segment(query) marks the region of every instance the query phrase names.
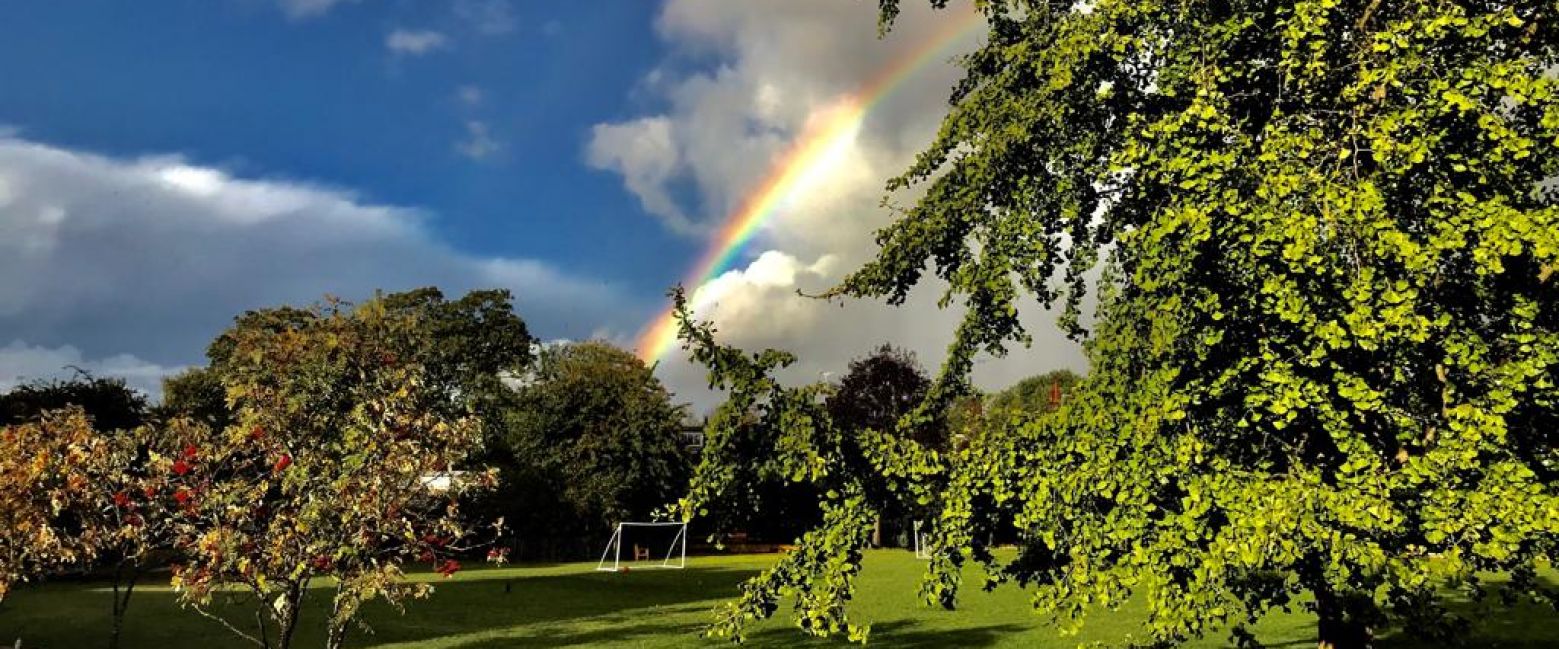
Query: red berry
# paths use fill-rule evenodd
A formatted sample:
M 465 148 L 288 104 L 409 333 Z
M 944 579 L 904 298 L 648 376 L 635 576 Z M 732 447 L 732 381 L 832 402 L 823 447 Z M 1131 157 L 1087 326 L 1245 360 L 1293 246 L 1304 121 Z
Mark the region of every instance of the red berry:
M 179 488 L 174 495 L 174 499 L 181 505 L 187 504 L 191 498 L 191 494 L 186 488 Z
M 130 504 L 130 498 L 125 491 L 120 491 L 114 494 L 113 499 L 114 505 L 119 508 L 122 508 Z
M 257 440 L 262 438 L 264 435 L 264 429 L 259 426 L 255 426 L 252 430 L 250 435 L 251 439 Z
M 184 458 L 188 459 L 192 459 L 196 458 L 198 451 L 197 447 L 192 444 L 187 444 L 183 451 Z
M 143 493 L 146 498 L 150 499 L 155 497 L 157 490 L 155 486 L 148 485 L 143 489 Z
M 183 459 L 178 459 L 173 465 L 172 469 L 175 474 L 182 476 L 190 472 L 191 468 L 191 465 Z
M 462 566 L 456 561 L 451 559 L 445 561 L 437 567 L 436 572 L 447 578 L 451 576 L 460 570 Z
M 292 459 L 290 455 L 284 454 L 278 459 L 273 468 L 273 473 L 279 473 L 289 467 L 292 463 Z

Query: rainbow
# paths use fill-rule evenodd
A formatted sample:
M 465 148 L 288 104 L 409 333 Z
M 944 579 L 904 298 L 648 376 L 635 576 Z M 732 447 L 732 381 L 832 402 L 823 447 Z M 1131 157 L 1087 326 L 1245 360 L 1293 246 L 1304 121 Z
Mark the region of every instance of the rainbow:
M 856 91 L 815 114 L 787 152 L 776 161 L 767 177 L 745 197 L 710 240 L 710 244 L 684 284 L 692 291 L 729 270 L 747 244 L 765 224 L 777 216 L 788 199 L 810 187 L 847 153 L 869 111 L 922 68 L 938 59 L 937 54 L 984 23 L 979 12 L 969 9 L 965 15 L 952 21 L 921 44 L 907 56 L 882 69 Z M 668 308 L 642 329 L 635 346 L 642 360 L 653 362 L 663 358 L 677 343 L 677 327 L 674 313 Z

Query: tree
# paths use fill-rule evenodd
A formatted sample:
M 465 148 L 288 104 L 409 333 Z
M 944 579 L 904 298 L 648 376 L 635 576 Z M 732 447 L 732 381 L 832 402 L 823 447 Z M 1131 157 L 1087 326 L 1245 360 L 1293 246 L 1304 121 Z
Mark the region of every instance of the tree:
M 945 417 L 924 418 L 919 424 L 901 427 L 900 419 L 912 413 L 924 399 L 931 382 L 911 352 L 883 344 L 870 355 L 850 361 L 846 374 L 825 401 L 825 407 L 834 426 L 848 433 L 870 430 L 904 436 L 929 449 L 944 449 L 949 441 Z M 883 522 L 888 521 L 890 534 L 912 528 L 911 521 L 923 513 L 920 509 L 896 506 L 898 499 L 884 492 L 888 482 L 880 480 L 865 480 L 866 498 L 878 505 L 879 517 L 872 534 L 871 545 L 882 546 Z M 853 464 L 849 471 L 868 476 L 873 468 L 863 456 L 852 456 Z
M 450 417 L 449 394 L 429 382 L 424 359 L 438 358 L 419 315 L 374 300 L 355 307 L 332 301 L 310 310 L 280 310 L 281 318 L 242 318 L 218 340 L 223 351 L 212 358 L 234 409 L 234 424 L 221 431 L 185 417 L 167 423 L 168 450 L 155 456 L 156 469 L 172 481 L 164 497 L 176 507 L 176 545 L 187 557 L 174 571 L 173 583 L 184 602 L 257 646 L 288 648 L 312 580 L 329 577 L 335 585 L 327 626 L 327 647 L 340 648 L 363 603 L 379 598 L 396 607 L 430 593 L 431 586 L 405 582 L 401 566 L 414 560 L 429 563 L 447 576 L 460 568 L 453 556 L 474 547 L 486 534 L 462 517 L 458 505 L 462 492 L 490 487 L 495 477 L 483 472 L 449 473 L 481 446 L 481 425 L 471 416 Z M 214 597 L 245 594 L 256 607 L 252 632 L 207 609 Z M 442 475 L 452 477 L 448 491 L 434 491 L 429 480 Z
M 898 430 L 899 419 L 910 412 L 923 401 L 931 382 L 911 352 L 884 344 L 868 356 L 852 360 L 833 394 L 828 397 L 826 405 L 834 423 L 848 430 L 872 429 L 885 432 Z M 911 437 L 924 445 L 939 448 L 946 444 L 946 432 L 938 420 L 910 431 Z
M 44 413 L 32 423 L 0 427 L 0 601 L 14 584 L 67 567 L 84 566 L 96 557 L 102 546 L 102 529 L 90 523 L 88 513 L 102 502 L 94 498 L 91 481 L 99 472 L 94 468 L 108 463 L 111 451 L 106 440 L 95 432 L 85 414 L 78 409 Z
M 76 376 L 69 379 L 40 380 L 21 384 L 0 396 L 0 424 L 18 424 L 37 420 L 45 413 L 61 410 L 73 406 L 81 408 L 92 421 L 94 428 L 103 433 L 132 430 L 144 423 L 148 410 L 145 396 L 127 386 L 123 379 L 97 377 L 78 369 Z
M 414 318 L 428 343 L 419 361 L 425 371 L 427 388 L 446 395 L 445 414 L 460 415 L 474 409 L 484 425 L 485 449 L 492 451 L 501 435 L 501 407 L 508 392 L 502 380 L 523 373 L 532 361 L 534 341 L 522 319 L 514 312 L 511 294 L 506 290 L 477 290 L 451 302 L 434 286 L 380 296 L 384 309 Z M 208 347 L 209 368 L 193 368 L 164 380 L 164 400 L 157 410 L 161 417 L 189 416 L 222 430 L 233 420 L 219 372 L 233 352 L 233 341 L 223 334 Z M 312 316 L 307 310 L 285 306 L 248 311 L 235 319 L 237 328 L 279 330 L 310 323 Z
M 1020 413 L 1027 414 L 1037 414 L 1057 411 L 1067 395 L 1071 394 L 1082 380 L 1081 376 L 1068 369 L 1060 369 L 1029 377 L 990 397 L 990 410 L 1004 414 Z
M 69 570 L 84 570 L 103 560 L 113 561 L 113 607 L 109 646 L 117 646 L 130 598 L 144 560 L 161 542 L 160 525 L 166 519 L 154 499 L 155 485 L 142 471 L 143 446 L 139 430 L 105 436 L 78 405 L 33 416 L 29 423 L 0 427 L 0 601 L 13 584 Z
M 144 395 L 129 388 L 121 378 L 98 378 L 80 370 L 72 379 L 28 382 L 0 396 L 0 424 L 39 424 L 17 429 L 0 452 L 11 456 L 11 471 L 18 471 L 38 453 L 71 458 L 31 467 L 29 476 L 14 472 L 9 480 L 12 485 L 34 484 L 34 490 L 50 497 L 52 533 L 77 537 L 52 541 L 37 538 L 39 556 L 55 556 L 69 559 L 62 562 L 34 561 L 32 571 L 43 574 L 66 568 L 86 569 L 111 565 L 112 609 L 109 647 L 117 647 L 130 600 L 145 564 L 163 544 L 161 508 L 155 503 L 141 501 L 139 494 L 153 484 L 145 470 L 146 448 L 152 431 L 141 427 L 149 413 Z M 38 503 L 24 498 L 12 504 L 18 507 L 37 507 Z M 57 435 L 34 448 L 36 434 Z M 78 492 L 67 495 L 46 485 L 63 485 Z M 58 544 L 52 552 L 47 550 L 50 543 Z
M 950 607 L 956 602 L 961 563 L 977 559 L 994 577 L 1034 587 L 1036 607 L 1075 628 L 1091 605 L 1143 601 L 1145 641 L 1171 645 L 1228 626 L 1240 644 L 1254 643 L 1247 625 L 1273 608 L 1299 604 L 1316 614 L 1321 647 L 1364 647 L 1386 623 L 1440 638 L 1465 624 L 1440 605 L 1447 587 L 1479 599 L 1494 593 L 1554 602 L 1535 567 L 1555 558 L 1559 521 L 1559 379 L 1559 212 L 1554 201 L 1559 148 L 1559 35 L 1551 5 L 1522 1 L 1478 5 L 1358 1 L 1191 3 L 1115 0 L 1077 4 L 993 0 L 977 3 L 989 24 L 988 41 L 962 61 L 967 72 L 936 141 L 889 190 L 922 184 L 925 194 L 880 234 L 881 251 L 830 295 L 903 299 L 930 271 L 967 310 L 924 409 L 939 408 L 962 390 L 975 355 L 1029 340 L 1018 319 L 1024 298 L 1065 309 L 1061 324 L 1087 345 L 1091 375 L 1057 414 L 995 433 L 947 458 L 879 452 L 880 470 L 918 476 L 904 491 L 936 498 L 941 509 L 925 596 Z M 818 533 L 841 560 L 827 560 L 809 548 L 749 585 L 740 605 L 760 617 L 781 590 L 848 579 L 856 570 L 854 516 L 826 522 Z M 1025 540 L 1018 559 L 999 563 L 981 542 L 1003 503 L 1021 507 L 1012 524 Z M 743 373 L 737 388 L 761 382 L 768 365 L 742 365 L 694 330 L 687 340 L 715 374 Z M 837 598 L 814 599 L 801 590 L 800 615 L 833 614 Z M 1091 331 L 1079 326 L 1083 296 L 1099 299 Z M 1510 579 L 1494 589 L 1482 577 L 1493 571 Z M 796 459 L 816 457 L 810 445 L 788 451 Z M 882 0 L 885 28 L 899 3 Z M 1094 291 L 1084 280 L 1103 266 Z
M 210 367 L 192 367 L 163 379 L 163 400 L 152 410 L 156 419 L 166 421 L 181 417 L 189 418 L 216 430 L 222 430 L 233 424 L 233 413 L 227 402 L 226 389 L 217 373 Z
M 526 522 L 527 537 L 588 538 L 620 520 L 643 519 L 677 499 L 687 482 L 691 460 L 680 439 L 680 422 L 686 415 L 685 408 L 673 404 L 669 393 L 643 362 L 629 352 L 600 341 L 551 346 L 543 351 L 534 370 L 523 379 L 507 411 L 505 493 L 512 497 L 507 511 Z

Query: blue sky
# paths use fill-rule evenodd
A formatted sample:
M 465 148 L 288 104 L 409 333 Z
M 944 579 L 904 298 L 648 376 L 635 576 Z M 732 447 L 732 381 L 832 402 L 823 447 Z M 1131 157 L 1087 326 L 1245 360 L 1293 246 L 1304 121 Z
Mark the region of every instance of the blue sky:
M 8 3 L 0 28 L 0 119 L 32 139 L 113 155 L 176 152 L 196 161 L 255 175 L 304 179 L 351 188 L 367 201 L 419 206 L 437 214 L 428 225 L 447 241 L 471 253 L 531 256 L 625 285 L 634 294 L 652 298 L 681 275 L 680 260 L 693 253 L 697 242 L 665 231 L 646 217 L 615 177 L 579 163 L 592 124 L 624 116 L 637 82 L 665 53 L 653 33 L 654 2 L 501 3 L 513 26 L 494 34 L 492 21 L 468 20 L 450 2 L 344 2 L 323 15 L 295 19 L 271 3 L 200 0 L 131 3 L 120 0 Z M 395 30 L 438 32 L 450 44 L 420 55 L 396 54 L 384 45 Z M 500 149 L 476 161 L 456 151 L 472 120 L 485 124 Z
M 966 3 L 941 12 L 910 2 L 889 38 L 876 38 L 876 3 L 865 0 L 417 0 L 77 0 L 0 4 L 0 387 L 66 372 L 67 364 L 126 379 L 155 396 L 162 376 L 202 361 L 205 345 L 243 310 L 437 284 L 451 295 L 498 286 L 514 292 L 519 313 L 543 340 L 601 338 L 625 346 L 665 306 L 664 291 L 684 277 L 726 215 L 765 178 L 811 121 L 889 66 L 917 53 Z M 931 284 L 898 309 L 870 302 L 836 305 L 797 296 L 829 288 L 875 252 L 874 233 L 892 216 L 880 208 L 885 180 L 901 171 L 934 137 L 958 71 L 950 59 L 980 38 L 975 29 L 875 105 L 852 143 L 782 202 L 726 273 L 691 289 L 699 317 L 715 321 L 725 341 L 748 348 L 779 347 L 798 352 L 793 379 L 815 381 L 886 341 L 914 350 L 928 366 L 938 365 L 960 313 L 936 307 L 937 286 Z M 1031 351 L 977 366 L 976 381 L 998 386 L 1046 368 L 1082 366 L 1081 356 L 1038 311 L 1030 316 L 1039 341 Z M 704 373 L 674 352 L 656 371 L 679 395 L 706 406 Z

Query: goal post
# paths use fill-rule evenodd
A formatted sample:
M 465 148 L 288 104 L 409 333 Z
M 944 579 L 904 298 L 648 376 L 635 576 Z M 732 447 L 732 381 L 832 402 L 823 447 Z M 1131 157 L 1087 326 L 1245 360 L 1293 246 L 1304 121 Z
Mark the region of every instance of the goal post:
M 616 525 L 596 567 L 596 571 L 611 572 L 622 572 L 630 568 L 669 569 L 684 569 L 686 564 L 687 522 L 632 522 L 624 521 Z
M 913 522 L 913 548 L 916 559 L 928 560 L 932 558 L 932 553 L 930 547 L 926 544 L 925 533 L 922 529 L 922 522 L 918 520 Z

